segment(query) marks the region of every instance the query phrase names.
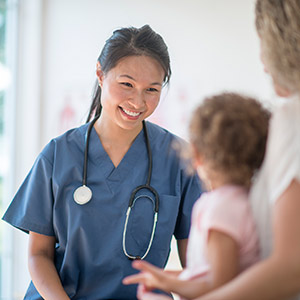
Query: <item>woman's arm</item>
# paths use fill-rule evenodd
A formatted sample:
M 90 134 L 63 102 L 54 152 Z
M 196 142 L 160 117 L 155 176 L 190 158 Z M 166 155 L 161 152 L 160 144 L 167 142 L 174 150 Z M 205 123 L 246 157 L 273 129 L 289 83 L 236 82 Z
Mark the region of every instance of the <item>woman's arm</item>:
M 39 234 L 38 233 L 30 232 L 29 239 L 29 249 L 28 264 L 31 277 L 34 284 L 36 288 L 42 297 L 47 300 L 58 300 L 56 299 L 65 300 L 70 300 L 63 288 L 61 282 L 54 264 L 55 237 L 48 236 Z
M 150 290 L 155 288 L 170 292 L 176 293 L 185 298 L 191 299 L 204 294 L 221 285 L 229 281 L 238 274 L 238 247 L 236 242 L 229 236 L 221 232 L 212 229 L 209 235 L 207 250 L 209 263 L 211 267 L 212 278 L 208 281 L 200 277 L 192 280 L 182 280 L 167 274 L 162 270 L 148 263 L 141 261 L 137 261 L 133 263 L 134 267 L 142 271 L 141 273 L 127 277 L 122 281 L 126 284 L 141 283 L 146 287 L 146 290 Z
M 273 232 L 274 240 L 273 251 L 270 258 L 255 265 L 244 272 L 230 283 L 211 293 L 200 298 L 202 300 L 238 300 L 269 299 L 276 300 L 285 299 L 294 295 L 300 292 L 300 182 L 295 179 L 277 201 L 273 210 Z

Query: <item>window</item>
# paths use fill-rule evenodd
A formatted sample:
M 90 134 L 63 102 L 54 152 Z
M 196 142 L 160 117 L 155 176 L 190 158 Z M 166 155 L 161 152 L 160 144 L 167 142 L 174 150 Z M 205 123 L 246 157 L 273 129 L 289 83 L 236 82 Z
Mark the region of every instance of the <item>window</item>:
M 12 189 L 12 181 L 13 171 L 12 158 L 14 122 L 14 115 L 13 111 L 14 105 L 15 84 L 13 78 L 16 61 L 17 14 L 18 0 L 0 0 L 0 217 L 2 217 L 8 203 Z M 11 278 L 12 270 L 11 231 L 5 225 L 3 221 L 0 221 L 0 299 L 13 299 L 12 294 L 12 282 Z
M 5 167 L 4 138 L 4 102 L 5 90 L 7 83 L 5 77 L 7 77 L 7 74 L 5 66 L 5 59 L 6 61 L 5 52 L 5 48 L 6 26 L 6 0 L 0 0 L 0 215 L 3 216 L 3 201 L 3 184 L 5 173 Z M 2 270 L 3 250 L 3 225 L 0 228 L 0 270 Z M 2 282 L 2 272 L 0 272 L 0 282 Z

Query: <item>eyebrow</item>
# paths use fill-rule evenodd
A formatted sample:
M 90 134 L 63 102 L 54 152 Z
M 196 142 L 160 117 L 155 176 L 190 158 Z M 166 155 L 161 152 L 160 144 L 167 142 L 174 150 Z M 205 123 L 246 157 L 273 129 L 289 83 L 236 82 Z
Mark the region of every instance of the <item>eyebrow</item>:
M 134 81 L 136 81 L 132 76 L 125 74 L 123 74 L 118 77 L 123 77 L 128 78 Z M 149 84 L 152 85 L 157 85 L 162 86 L 162 83 L 156 82 Z

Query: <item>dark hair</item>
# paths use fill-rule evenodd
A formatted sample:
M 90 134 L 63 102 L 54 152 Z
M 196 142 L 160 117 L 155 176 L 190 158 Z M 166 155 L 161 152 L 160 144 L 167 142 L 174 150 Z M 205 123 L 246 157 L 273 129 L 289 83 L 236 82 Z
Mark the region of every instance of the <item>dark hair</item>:
M 165 73 L 164 80 L 164 84 L 168 83 L 171 75 L 170 60 L 167 46 L 161 36 L 151 29 L 150 25 L 145 25 L 140 28 L 129 27 L 127 28 L 122 28 L 114 31 L 112 36 L 107 40 L 98 59 L 101 66 L 101 70 L 105 73 L 114 68 L 121 59 L 130 56 L 139 56 L 143 55 L 151 57 L 157 60 L 162 67 Z M 97 85 L 94 92 L 93 99 L 88 115 L 87 122 L 90 120 L 93 115 L 100 115 L 101 111 L 101 89 L 97 81 Z
M 200 106 L 195 110 L 190 123 L 190 140 L 197 153 L 201 154 L 214 172 L 221 172 L 225 175 L 228 182 L 249 187 L 252 178 L 254 173 L 261 165 L 264 157 L 268 132 L 268 126 L 270 115 L 269 111 L 262 106 L 258 101 L 252 98 L 233 93 L 224 93 L 205 98 Z

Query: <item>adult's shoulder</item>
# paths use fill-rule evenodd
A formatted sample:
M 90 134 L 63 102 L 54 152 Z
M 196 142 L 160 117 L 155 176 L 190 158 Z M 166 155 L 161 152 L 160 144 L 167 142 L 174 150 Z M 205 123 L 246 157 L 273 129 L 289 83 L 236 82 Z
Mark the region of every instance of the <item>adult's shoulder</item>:
M 156 144 L 167 143 L 178 142 L 183 144 L 187 144 L 187 142 L 182 138 L 173 133 L 166 129 L 158 125 L 148 121 L 146 123 L 148 131 L 149 137 L 153 143 L 154 142 Z
M 272 164 L 276 163 L 276 166 L 278 160 L 282 161 L 287 158 L 295 156 L 299 157 L 300 145 L 300 100 L 299 96 L 293 96 L 275 109 L 272 115 L 270 123 L 269 135 L 268 139 L 266 156 L 266 160 L 270 160 L 270 167 L 272 167 Z M 283 157 L 282 153 L 286 154 Z
M 280 134 L 281 133 L 286 136 L 295 134 L 300 132 L 300 96 L 296 95 L 287 100 L 276 108 L 272 116 L 271 123 L 271 130 L 272 130 Z
M 286 189 L 294 178 L 300 178 L 300 101 L 299 96 L 293 96 L 275 110 L 271 120 L 265 160 L 261 172 L 261 177 L 263 176 L 268 183 L 268 188 L 271 202 L 274 203 Z M 263 180 L 259 177 L 258 179 Z
M 182 169 L 187 170 L 191 169 L 191 164 L 189 156 L 187 154 L 189 153 L 188 148 L 188 143 L 187 141 L 166 129 L 156 124 L 149 122 L 146 123 L 147 126 L 150 143 L 153 154 L 159 154 L 162 160 L 167 157 L 169 162 L 171 161 L 177 163 L 179 168 Z M 188 172 L 184 172 L 185 176 L 189 177 Z
M 46 145 L 41 152 L 40 156 L 45 157 L 48 161 L 52 162 L 57 154 L 62 153 L 66 155 L 70 154 L 74 151 L 83 151 L 85 143 L 85 135 L 88 124 L 84 124 L 79 127 L 73 128 L 58 136 L 50 140 Z

